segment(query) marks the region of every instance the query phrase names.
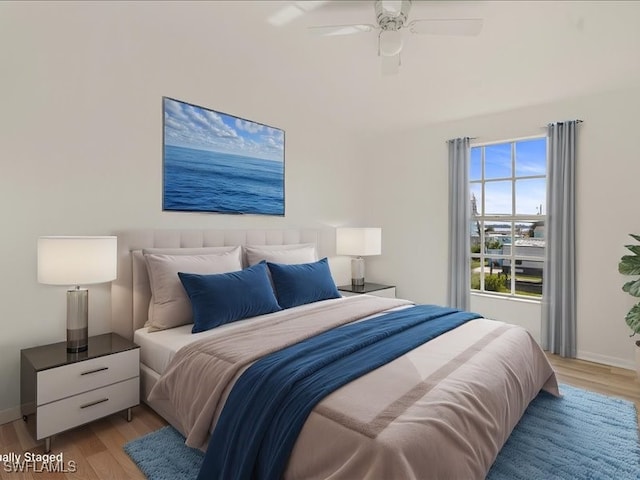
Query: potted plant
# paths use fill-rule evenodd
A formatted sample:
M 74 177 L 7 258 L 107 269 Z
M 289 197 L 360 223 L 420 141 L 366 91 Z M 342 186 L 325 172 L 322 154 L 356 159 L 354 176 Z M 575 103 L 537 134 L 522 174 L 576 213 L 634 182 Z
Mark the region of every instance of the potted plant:
M 640 245 L 624 245 L 628 250 L 632 252 L 632 255 L 625 255 L 621 258 L 618 269 L 621 274 L 638 276 L 640 273 Z M 629 311 L 625 318 L 627 324 L 633 332 L 633 335 L 640 333 L 640 300 Z M 637 298 L 640 298 L 640 277 L 634 280 L 628 281 L 623 285 L 622 290 Z M 639 379 L 640 377 L 640 341 L 636 341 L 636 366 Z M 640 243 L 640 235 L 629 234 L 632 238 Z

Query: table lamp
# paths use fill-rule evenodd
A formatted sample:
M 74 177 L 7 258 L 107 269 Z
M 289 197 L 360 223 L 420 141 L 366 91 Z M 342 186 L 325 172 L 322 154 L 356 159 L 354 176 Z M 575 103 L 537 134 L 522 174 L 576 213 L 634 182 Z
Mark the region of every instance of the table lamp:
M 336 228 L 336 253 L 339 255 L 345 255 L 356 256 L 351 260 L 352 282 L 352 286 L 361 286 L 365 284 L 365 265 L 363 256 L 381 255 L 381 228 Z
M 67 291 L 67 351 L 73 353 L 85 351 L 88 347 L 88 290 L 79 286 L 108 282 L 117 278 L 117 236 L 47 236 L 38 238 L 38 259 L 37 266 L 39 283 L 54 285 L 65 285 L 74 287 Z

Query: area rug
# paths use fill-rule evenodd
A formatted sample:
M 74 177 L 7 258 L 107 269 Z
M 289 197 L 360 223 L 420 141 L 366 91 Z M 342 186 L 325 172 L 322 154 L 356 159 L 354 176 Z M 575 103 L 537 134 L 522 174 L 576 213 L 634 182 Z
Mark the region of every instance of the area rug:
M 640 480 L 640 446 L 635 405 L 628 401 L 602 395 L 566 385 L 561 385 L 562 398 L 557 398 L 542 392 L 533 400 L 498 456 L 487 477 L 491 480 L 592 480 Z M 204 455 L 201 451 L 184 446 L 184 437 L 168 426 L 125 444 L 124 449 L 147 477 L 151 480 L 191 480 L 197 477 Z

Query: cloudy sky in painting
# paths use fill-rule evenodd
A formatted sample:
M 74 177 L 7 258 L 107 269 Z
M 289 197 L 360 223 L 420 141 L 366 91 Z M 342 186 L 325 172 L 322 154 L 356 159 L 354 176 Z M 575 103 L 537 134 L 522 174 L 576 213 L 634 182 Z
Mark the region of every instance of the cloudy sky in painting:
M 274 161 L 284 161 L 284 131 L 264 125 L 170 99 L 164 97 L 164 142 L 168 145 L 240 155 Z
M 512 171 L 515 166 L 515 177 L 522 177 L 542 175 L 546 175 L 546 138 L 537 138 L 515 142 L 515 162 L 512 161 L 511 143 L 475 147 L 471 148 L 470 171 L 470 180 L 481 180 L 483 175 L 482 164 L 482 148 L 484 148 L 484 167 L 485 191 L 484 206 L 486 215 L 511 215 L 513 210 L 512 201 Z M 523 178 L 515 180 L 516 196 L 515 214 L 522 215 L 538 214 L 542 207 L 542 213 L 546 215 L 546 182 L 544 178 Z M 477 198 L 478 212 L 482 215 L 482 191 L 480 183 L 471 183 L 471 193 Z

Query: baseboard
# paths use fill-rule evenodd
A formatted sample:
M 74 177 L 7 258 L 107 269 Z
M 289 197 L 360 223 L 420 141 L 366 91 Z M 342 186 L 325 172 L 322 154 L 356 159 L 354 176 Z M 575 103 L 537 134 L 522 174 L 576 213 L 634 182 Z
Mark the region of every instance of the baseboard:
M 632 360 L 627 360 L 616 357 L 613 357 L 585 351 L 577 351 L 577 358 L 579 359 L 616 367 L 632 370 L 636 370 L 636 363 Z
M 0 425 L 12 422 L 22 417 L 20 406 L 17 406 L 12 408 L 0 411 Z

